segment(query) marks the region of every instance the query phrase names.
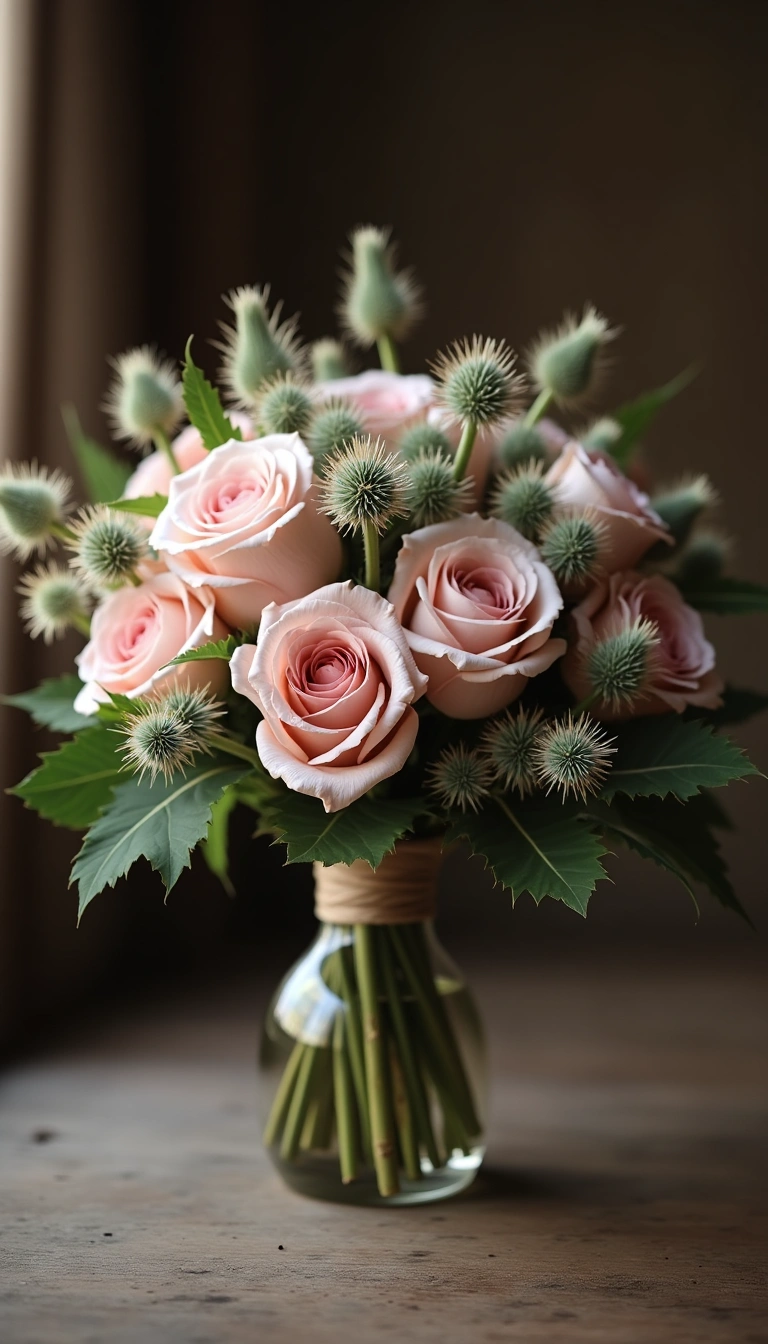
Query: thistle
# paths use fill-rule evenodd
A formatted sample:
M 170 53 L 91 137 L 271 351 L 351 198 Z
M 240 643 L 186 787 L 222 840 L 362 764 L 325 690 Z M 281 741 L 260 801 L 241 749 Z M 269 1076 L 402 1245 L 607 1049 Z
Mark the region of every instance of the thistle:
M 205 689 L 176 685 L 162 699 L 162 706 L 178 716 L 182 723 L 197 740 L 196 750 L 209 750 L 209 738 L 218 730 L 218 721 L 225 712 L 225 706 L 220 702 L 210 697 Z
M 422 450 L 421 454 L 409 464 L 410 480 L 406 490 L 405 505 L 412 528 L 420 528 L 454 518 L 470 509 L 472 501 L 472 487 L 468 481 L 456 481 L 454 474 L 452 460 L 440 452 Z
M 116 372 L 105 399 L 104 408 L 110 416 L 117 437 L 126 439 L 139 447 L 154 441 L 161 449 L 170 451 L 169 437 L 183 418 L 184 410 L 180 383 L 176 375 L 174 364 L 161 356 L 148 345 L 130 350 L 110 360 Z
M 395 519 L 406 514 L 405 497 L 408 481 L 407 467 L 393 454 L 389 454 L 380 438 L 373 442 L 370 436 L 358 436 L 331 456 L 325 465 L 321 495 L 322 509 L 341 531 L 363 532 L 366 560 L 365 585 L 374 591 L 378 591 L 380 580 L 379 535 Z
M 118 731 L 124 734 L 125 739 L 120 748 L 124 754 L 126 767 L 138 773 L 140 780 L 147 771 L 152 784 L 160 773 L 167 782 L 177 772 L 183 773 L 201 747 L 198 737 L 183 720 L 180 714 L 161 701 L 138 703 L 135 711 L 126 715 Z
M 693 529 L 694 525 L 705 511 L 712 508 L 717 502 L 717 495 L 707 476 L 702 474 L 698 476 L 681 481 L 676 487 L 672 487 L 654 496 L 651 502 L 654 509 L 668 528 L 678 546 L 685 544 Z
M 262 288 L 242 287 L 232 292 L 224 298 L 234 313 L 234 326 L 222 325 L 225 339 L 220 347 L 224 354 L 222 376 L 237 403 L 247 410 L 254 407 L 263 384 L 278 374 L 299 373 L 303 370 L 304 360 L 297 334 L 297 317 L 280 322 L 282 304 L 278 303 L 271 312 L 269 306 L 269 285 Z
M 426 421 L 421 421 L 408 427 L 401 435 L 398 442 L 398 453 L 405 461 L 412 462 L 425 453 L 439 453 L 446 457 L 453 457 L 454 449 L 448 437 L 442 430 Z
M 535 424 L 552 400 L 564 406 L 577 405 L 593 395 L 600 381 L 605 364 L 604 353 L 605 347 L 617 334 L 594 308 L 588 305 L 581 320 L 567 314 L 560 329 L 541 336 L 530 354 L 529 365 L 532 381 L 539 395 L 525 418 L 527 424 Z
M 437 383 L 437 399 L 454 421 L 463 425 L 461 440 L 456 455 L 454 468 L 457 479 L 462 479 L 466 473 L 478 428 L 495 424 L 519 410 L 519 399 L 523 384 L 515 371 L 515 357 L 503 342 L 473 336 L 472 340 L 456 343 L 446 352 L 440 354 L 432 366 Z
M 535 761 L 539 780 L 549 794 L 555 788 L 560 789 L 564 802 L 571 793 L 586 801 L 587 794 L 598 792 L 610 767 L 610 756 L 616 752 L 604 731 L 586 715 L 582 714 L 576 719 L 569 713 L 566 719 L 546 725 L 540 732 L 538 744 L 535 751 Z
M 605 417 L 596 421 L 580 436 L 580 440 L 585 448 L 591 451 L 600 451 L 609 455 L 622 437 L 623 429 L 619 422 L 609 417 Z
M 397 359 L 393 342 L 406 336 L 422 312 L 421 292 L 410 271 L 396 270 L 396 250 L 390 240 L 390 231 L 370 226 L 357 228 L 351 237 L 352 250 L 349 259 L 349 268 L 344 278 L 344 291 L 339 312 L 350 335 L 363 347 L 378 345 L 382 367 L 397 371 Z
M 332 338 L 323 338 L 313 343 L 311 350 L 311 358 L 313 378 L 315 382 L 335 381 L 346 376 L 350 373 L 349 363 L 343 344 Z
M 477 812 L 490 792 L 492 780 L 491 768 L 487 759 L 479 750 L 467 748 L 462 742 L 444 749 L 438 760 L 428 771 L 428 787 L 448 811 L 457 807 L 462 811 L 469 809 Z
M 481 742 L 482 749 L 488 759 L 495 780 L 499 782 L 505 790 L 514 790 L 523 797 L 532 792 L 538 782 L 535 759 L 536 746 L 539 736 L 539 727 L 543 712 L 539 708 L 532 710 L 520 709 L 516 712 L 508 711 L 501 717 L 491 721 L 485 729 Z
M 545 442 L 539 430 L 534 426 L 527 426 L 520 421 L 504 435 L 498 449 L 499 458 L 504 467 L 509 468 L 531 461 L 545 461 L 548 455 Z
M 330 400 L 323 405 L 311 422 L 306 434 L 306 442 L 317 466 L 322 465 L 328 456 L 353 440 L 364 436 L 364 426 L 358 415 L 349 404 L 339 400 Z
M 280 374 L 264 384 L 258 398 L 257 418 L 263 432 L 267 434 L 285 434 L 298 433 L 303 436 L 311 420 L 314 407 L 313 401 L 306 388 L 290 374 Z
M 654 653 L 659 643 L 658 629 L 654 623 L 644 618 L 638 618 L 629 629 L 622 630 L 597 642 L 587 656 L 586 672 L 593 691 L 592 700 L 605 703 L 615 710 L 630 707 L 644 691 L 654 666 Z
M 560 586 L 566 590 L 577 590 L 596 577 L 601 569 L 600 556 L 605 530 L 604 525 L 588 512 L 564 514 L 554 519 L 543 533 L 539 547 L 542 560 L 553 572 Z
M 73 627 L 88 637 L 90 630 L 90 622 L 82 585 L 69 570 L 55 564 L 46 566 L 40 565 L 23 577 L 16 590 L 23 598 L 20 610 L 27 632 L 34 638 L 41 635 L 46 643 L 50 643 Z
M 697 530 L 686 544 L 681 554 L 674 576 L 677 581 L 686 584 L 705 581 L 718 577 L 722 574 L 731 548 L 731 543 L 728 537 L 714 530 Z
M 147 533 L 131 517 L 114 512 L 102 504 L 83 508 L 71 528 L 72 535 L 67 544 L 73 555 L 72 563 L 89 585 L 97 589 L 113 589 L 127 582 L 139 583 L 136 573 L 137 564 L 147 555 Z
M 556 502 L 556 494 L 543 478 L 543 462 L 531 461 L 526 465 L 522 465 L 497 480 L 491 500 L 491 513 L 514 528 L 529 540 L 536 541 L 553 514 Z
M 12 554 L 23 561 L 36 551 L 42 554 L 50 543 L 53 535 L 62 535 L 67 501 L 71 490 L 71 481 L 57 469 L 51 470 L 33 463 L 6 463 L 0 470 L 0 553 Z

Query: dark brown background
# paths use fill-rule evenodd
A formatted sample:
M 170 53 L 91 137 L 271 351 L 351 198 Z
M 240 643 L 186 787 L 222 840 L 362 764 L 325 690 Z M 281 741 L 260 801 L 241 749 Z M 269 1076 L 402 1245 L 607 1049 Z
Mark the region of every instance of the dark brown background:
M 429 312 L 405 354 L 414 371 L 440 344 L 475 329 L 524 345 L 538 329 L 589 299 L 625 328 L 605 407 L 663 381 L 697 358 L 705 372 L 659 423 L 648 443 L 649 456 L 664 479 L 690 467 L 708 471 L 725 498 L 721 521 L 736 536 L 739 573 L 768 579 L 764 535 L 768 472 L 763 403 L 767 295 L 766 9 L 758 3 L 517 3 L 341 5 L 304 10 L 283 4 L 46 0 L 36 12 L 27 241 L 18 329 L 12 456 L 65 460 L 58 405 L 74 400 L 91 432 L 106 433 L 97 407 L 106 381 L 105 353 L 151 339 L 178 356 L 192 331 L 201 357 L 223 311 L 219 295 L 238 283 L 269 281 L 312 339 L 331 330 L 339 250 L 352 224 L 390 223 L 428 290 Z M 243 961 L 283 963 L 285 940 L 297 947 L 312 929 L 307 875 L 283 884 L 277 851 L 247 844 L 248 817 L 239 822 L 238 901 L 231 903 L 197 862 L 163 909 L 160 881 L 139 868 L 129 883 L 98 898 L 77 933 L 65 873 L 75 841 L 6 800 L 2 806 L 1 1013 L 10 1032 L 39 1022 L 60 1002 L 103 988 Z M 752 937 L 708 903 L 697 926 L 686 896 L 657 871 L 621 860 L 595 898 L 587 925 L 565 910 L 522 902 L 514 912 L 478 878 L 471 906 L 447 902 L 447 935 L 460 943 L 469 916 L 485 939 L 507 939 L 511 965 L 533 954 L 581 956 L 600 939 L 622 957 L 628 948 L 696 957 L 704 941 Z M 765 787 L 760 781 L 728 791 L 740 835 L 728 841 L 738 892 L 757 914 L 764 901 Z M 75 643 L 48 652 L 24 640 L 15 626 L 14 567 L 7 562 L 2 690 L 19 690 L 71 661 Z M 766 686 L 766 625 L 757 618 L 710 622 L 725 674 L 744 685 Z M 2 713 L 3 779 L 17 780 L 46 741 L 16 713 Z M 768 759 L 765 727 L 742 734 L 759 761 Z

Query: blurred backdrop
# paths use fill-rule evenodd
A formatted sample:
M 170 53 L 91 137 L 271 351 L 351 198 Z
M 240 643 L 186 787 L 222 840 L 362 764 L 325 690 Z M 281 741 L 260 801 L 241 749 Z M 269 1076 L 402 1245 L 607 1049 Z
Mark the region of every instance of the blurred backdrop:
M 768 485 L 764 400 L 768 295 L 768 131 L 765 96 L 766 7 L 747 0 L 648 0 L 643 4 L 500 3 L 340 4 L 310 8 L 228 0 L 1 0 L 0 111 L 0 454 L 54 464 L 68 461 L 59 406 L 73 401 L 89 433 L 107 436 L 99 406 L 108 377 L 105 355 L 150 340 L 179 357 L 190 332 L 211 375 L 222 292 L 238 284 L 269 281 L 311 339 L 333 332 L 339 251 L 351 226 L 361 222 L 389 223 L 428 291 L 429 310 L 404 355 L 413 371 L 447 341 L 478 329 L 524 347 L 537 330 L 588 299 L 624 329 L 606 399 L 606 410 L 700 360 L 704 372 L 658 423 L 647 443 L 648 460 L 663 479 L 690 467 L 707 471 L 724 494 L 723 525 L 738 536 L 738 572 L 766 581 L 765 515 Z M 77 841 L 3 797 L 0 878 L 0 1023 L 5 1039 L 17 1038 L 92 994 L 102 1013 L 116 995 L 146 982 L 284 964 L 312 934 L 310 883 L 306 871 L 281 874 L 281 851 L 250 841 L 248 815 L 234 821 L 241 842 L 232 901 L 198 861 L 163 907 L 161 882 L 146 867 L 93 903 L 78 932 L 66 872 Z M 532 956 L 643 955 L 705 956 L 729 940 L 755 943 L 753 935 L 707 902 L 698 925 L 688 898 L 659 872 L 621 859 L 596 897 L 587 924 L 566 910 L 520 901 L 514 912 L 474 866 L 447 879 L 443 920 L 448 943 L 471 914 L 475 939 L 503 949 L 511 967 Z M 12 693 L 72 664 L 75 640 L 47 649 L 24 638 L 16 617 L 16 566 L 3 559 L 0 617 L 0 690 Z M 740 895 L 759 919 L 765 891 L 765 794 L 762 782 L 731 786 L 727 800 L 741 830 L 727 845 Z M 765 689 L 768 631 L 758 618 L 709 623 L 727 677 Z M 18 780 L 50 742 L 16 710 L 0 711 L 3 786 Z M 741 734 L 759 762 L 768 762 L 767 728 L 757 725 Z

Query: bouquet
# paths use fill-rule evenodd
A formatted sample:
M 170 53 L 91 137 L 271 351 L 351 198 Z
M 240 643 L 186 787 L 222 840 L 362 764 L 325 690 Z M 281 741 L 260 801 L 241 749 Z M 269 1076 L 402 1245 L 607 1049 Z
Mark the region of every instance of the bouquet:
M 333 1148 L 345 1184 L 372 1170 L 382 1199 L 476 1150 L 481 1122 L 467 1062 L 430 963 L 425 933 L 433 882 L 409 883 L 409 872 L 448 845 L 461 840 L 511 896 L 558 899 L 583 916 L 610 847 L 621 844 L 743 914 L 719 853 L 717 834 L 727 821 L 711 790 L 758 772 L 721 729 L 768 704 L 768 696 L 724 685 L 700 613 L 766 611 L 768 590 L 726 573 L 727 546 L 710 521 L 717 497 L 704 475 L 653 486 L 638 450 L 657 412 L 691 380 L 688 373 L 600 419 L 594 412 L 614 332 L 592 307 L 535 340 L 522 370 L 506 342 L 472 335 L 439 354 L 428 373 L 402 374 L 397 347 L 420 315 L 421 293 L 381 229 L 355 231 L 341 305 L 347 334 L 358 347 L 378 349 L 381 368 L 351 373 L 346 345 L 327 338 L 306 349 L 265 288 L 242 287 L 226 298 L 233 316 L 223 335 L 222 394 L 193 361 L 191 338 L 180 371 L 147 346 L 116 358 L 108 405 L 117 436 L 147 452 L 135 470 L 83 434 L 72 411 L 65 419 L 89 503 L 74 511 L 68 478 L 32 464 L 7 464 L 0 477 L 1 541 L 20 559 L 59 548 L 20 579 L 21 613 L 31 635 L 50 640 L 72 627 L 84 637 L 76 672 L 5 699 L 65 738 L 13 792 L 52 822 L 86 832 L 72 870 L 81 912 L 140 859 L 147 859 L 171 891 L 197 846 L 226 883 L 228 818 L 238 804 L 254 809 L 260 829 L 287 846 L 287 861 L 316 864 L 319 914 L 343 935 L 326 943 L 321 970 L 331 1009 L 319 1034 L 308 1031 L 308 1009 L 282 1013 L 293 1046 L 268 1124 L 268 1141 L 286 1165 Z

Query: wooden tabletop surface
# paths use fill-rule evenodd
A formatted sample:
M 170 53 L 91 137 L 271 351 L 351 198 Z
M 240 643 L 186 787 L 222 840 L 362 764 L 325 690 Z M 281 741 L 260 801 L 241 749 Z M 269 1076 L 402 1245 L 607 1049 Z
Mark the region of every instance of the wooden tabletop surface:
M 259 989 L 241 985 L 153 1005 L 114 1020 L 96 1012 L 76 1038 L 11 1070 L 4 1083 L 0 1121 L 0 1339 L 6 1344 L 208 1344 L 235 1341 L 519 1341 L 523 1344 L 646 1344 L 768 1344 L 766 1201 L 768 1114 L 768 999 L 759 958 L 678 963 L 648 955 L 627 966 L 604 954 L 591 966 L 562 961 L 519 968 L 476 967 L 473 978 L 489 1026 L 494 1083 L 487 1167 L 471 1192 L 439 1205 L 400 1210 L 356 1209 L 304 1200 L 285 1190 L 262 1154 L 254 1116 L 257 1086 L 253 1064 Z

